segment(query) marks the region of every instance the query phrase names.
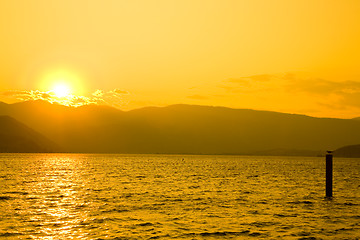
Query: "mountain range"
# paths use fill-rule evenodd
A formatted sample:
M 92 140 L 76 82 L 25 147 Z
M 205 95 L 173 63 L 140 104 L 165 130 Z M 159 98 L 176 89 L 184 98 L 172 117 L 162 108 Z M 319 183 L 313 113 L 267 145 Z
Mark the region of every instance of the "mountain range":
M 358 145 L 353 145 L 345 146 L 335 150 L 334 152 L 334 156 L 337 157 L 357 158 L 360 158 L 360 144 L 356 144 Z
M 181 104 L 164 107 L 147 107 L 126 112 L 108 106 L 88 105 L 76 108 L 46 102 L 37 100 L 12 104 L 0 103 L 0 115 L 7 115 L 25 124 L 58 145 L 63 151 L 93 153 L 150 153 L 179 154 L 250 154 L 273 155 L 315 155 L 320 154 L 327 150 L 333 150 L 346 145 L 352 145 L 360 143 L 360 121 L 352 119 L 319 118 L 302 115 L 244 109 L 234 109 L 222 107 L 187 105 Z
M 0 152 L 28 152 L 26 153 L 33 152 L 31 153 L 38 152 L 56 152 L 61 151 L 61 148 L 51 141 L 39 133 L 31 129 L 25 125 L 8 116 L 0 116 Z

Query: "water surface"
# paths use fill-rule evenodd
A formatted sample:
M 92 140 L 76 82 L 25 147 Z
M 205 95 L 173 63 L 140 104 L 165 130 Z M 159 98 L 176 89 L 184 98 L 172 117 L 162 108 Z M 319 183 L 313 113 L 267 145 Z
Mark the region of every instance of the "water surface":
M 13 239 L 304 239 L 360 239 L 360 159 L 334 159 L 334 198 L 330 200 L 325 197 L 325 162 L 324 158 L 280 157 L 148 155 L 97 155 L 75 154 L 1 154 L 0 162 L 0 238 Z

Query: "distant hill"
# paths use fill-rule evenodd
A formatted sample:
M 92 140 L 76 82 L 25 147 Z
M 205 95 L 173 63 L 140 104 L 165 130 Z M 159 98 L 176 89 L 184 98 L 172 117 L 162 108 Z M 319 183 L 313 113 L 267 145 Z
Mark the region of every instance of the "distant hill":
M 244 109 L 234 109 L 222 107 L 187 105 L 180 104 L 163 107 L 147 107 L 126 112 L 111 107 L 94 105 L 73 108 L 41 101 L 35 101 L 0 105 L 0 114 L 9 115 L 24 123 L 52 140 L 68 151 L 73 152 L 120 153 L 146 153 L 233 154 L 286 155 L 313 155 L 342 146 L 360 143 L 360 121 L 349 119 L 318 118 L 302 115 Z
M 345 146 L 335 150 L 334 152 L 334 156 L 341 157 L 359 158 L 360 158 L 360 144 L 356 145 L 353 145 Z
M 0 116 L 0 152 L 27 152 L 31 153 L 36 152 L 50 152 L 59 151 L 60 149 L 58 146 L 40 134 L 29 128 L 23 124 L 8 116 Z

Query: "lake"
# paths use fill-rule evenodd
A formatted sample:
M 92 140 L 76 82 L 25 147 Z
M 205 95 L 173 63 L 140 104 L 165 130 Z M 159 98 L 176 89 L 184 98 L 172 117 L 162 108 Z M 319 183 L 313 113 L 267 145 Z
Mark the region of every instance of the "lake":
M 325 158 L 292 157 L 229 156 L 193 155 L 115 155 L 87 154 L 0 154 L 0 238 L 9 239 L 303 239 L 360 239 L 360 159 L 334 158 L 334 199 L 325 198 Z

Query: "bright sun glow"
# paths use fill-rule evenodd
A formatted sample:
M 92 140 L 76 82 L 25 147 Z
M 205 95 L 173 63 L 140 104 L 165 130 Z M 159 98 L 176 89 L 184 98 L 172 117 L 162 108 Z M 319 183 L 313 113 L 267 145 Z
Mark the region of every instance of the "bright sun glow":
M 65 99 L 63 98 L 68 98 L 74 95 L 78 96 L 83 94 L 84 87 L 81 81 L 81 77 L 77 74 L 76 70 L 68 69 L 50 69 L 44 73 L 41 77 L 41 81 L 39 83 L 39 88 L 43 91 L 52 92 L 53 97 L 60 98 Z
M 63 83 L 59 84 L 56 84 L 53 89 L 52 91 L 54 92 L 55 96 L 59 98 L 63 98 L 69 96 L 71 93 L 70 87 L 67 85 Z

